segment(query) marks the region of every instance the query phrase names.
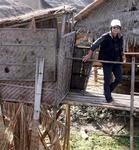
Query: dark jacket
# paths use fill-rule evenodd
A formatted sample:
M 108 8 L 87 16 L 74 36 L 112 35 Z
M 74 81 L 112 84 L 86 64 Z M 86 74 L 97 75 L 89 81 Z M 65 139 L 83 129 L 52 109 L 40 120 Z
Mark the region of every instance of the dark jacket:
M 91 50 L 93 51 L 97 49 L 98 48 L 100 48 L 99 55 L 99 57 L 97 57 L 101 60 L 114 61 L 122 61 L 123 49 L 123 39 L 122 35 L 118 34 L 120 35 L 117 35 L 117 37 L 113 38 L 111 34 L 111 32 L 108 32 L 104 34 L 94 42 L 91 46 Z

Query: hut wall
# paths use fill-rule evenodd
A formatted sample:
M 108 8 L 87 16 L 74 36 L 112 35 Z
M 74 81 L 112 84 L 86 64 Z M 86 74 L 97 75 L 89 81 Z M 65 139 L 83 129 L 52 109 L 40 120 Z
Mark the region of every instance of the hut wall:
M 40 22 L 36 22 L 36 27 L 39 28 L 57 28 L 57 19 L 55 18 L 53 18 L 46 21 L 46 20 Z
M 4 29 L 4 28 L 0 30 L 0 39 L 1 43 L 0 50 L 0 61 L 1 65 L 3 63 L 0 67 L 0 80 L 24 80 L 28 81 L 33 80 L 35 79 L 35 75 L 34 73 L 36 68 L 34 64 L 36 63 L 36 58 L 43 57 L 44 57 L 47 64 L 44 70 L 44 81 L 55 81 L 56 63 L 56 52 L 57 34 L 57 30 L 55 29 L 38 29 L 34 32 L 33 30 L 27 29 Z M 3 65 L 5 64 L 9 64 L 12 66 L 9 66 Z
M 36 58 L 43 57 L 45 58 L 44 76 L 43 81 L 42 101 L 51 104 L 55 99 L 56 84 L 56 60 L 57 50 L 56 46 L 57 42 L 57 30 L 55 29 L 38 29 L 34 31 L 29 29 L 20 29 L 22 28 L 16 29 L 13 28 L 5 29 L 4 28 L 0 30 L 0 37 L 1 41 L 0 46 L 0 69 L 0 92 L 1 98 L 2 100 L 18 102 L 33 103 L 34 99 L 35 91 L 35 86 Z
M 66 56 L 72 57 L 73 51 L 75 33 L 69 33 L 62 37 L 61 43 L 60 45 L 59 54 L 57 54 L 56 44 L 57 44 L 57 29 L 38 29 L 34 32 L 33 30 L 25 29 L 15 29 L 2 29 L 0 33 L 1 43 L 0 48 L 1 52 L 0 57 L 0 65 L 1 69 L 0 80 L 0 90 L 1 100 L 7 101 L 18 102 L 29 103 L 33 103 L 35 94 L 35 69 L 36 57 L 45 57 L 44 76 L 43 82 L 42 97 L 42 102 L 51 105 L 58 105 L 69 90 L 70 86 L 70 82 L 72 66 L 72 60 L 66 59 L 65 55 Z M 58 62 L 57 64 L 56 55 L 58 55 Z M 24 31 L 28 31 L 25 34 Z M 7 32 L 9 36 L 7 38 Z
M 72 14 L 73 8 L 69 7 L 65 7 L 63 11 L 63 7 L 59 7 L 59 8 L 48 10 L 35 11 L 34 13 L 30 13 L 19 17 L 8 18 L 0 22 L 1 29 L 0 30 L 0 49 L 1 53 L 0 58 L 1 58 L 0 63 L 1 72 L 0 79 L 0 92 L 1 100 L 4 101 L 29 103 L 33 103 L 35 98 L 35 89 L 36 57 L 45 57 L 44 75 L 42 91 L 42 102 L 52 106 L 59 104 L 63 97 L 69 90 L 70 80 L 72 65 L 72 60 L 66 59 L 65 57 L 67 53 L 71 58 L 73 49 L 75 33 L 69 33 L 61 37 L 60 35 L 61 31 L 61 27 L 59 28 L 57 24 L 63 17 L 63 15 L 68 16 L 66 15 Z M 63 33 L 71 32 L 70 30 L 66 30 L 67 28 L 64 29 L 67 31 Z M 3 28 L 8 27 L 7 31 Z M 21 33 L 26 32 L 25 35 Z

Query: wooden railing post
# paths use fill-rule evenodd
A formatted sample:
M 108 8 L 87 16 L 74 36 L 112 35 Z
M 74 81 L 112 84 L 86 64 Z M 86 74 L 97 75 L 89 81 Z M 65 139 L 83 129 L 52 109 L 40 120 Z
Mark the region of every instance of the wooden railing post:
M 135 57 L 132 57 L 131 73 L 131 94 L 130 109 L 130 150 L 134 150 L 134 115 L 133 117 L 134 113 L 134 91 L 135 77 Z

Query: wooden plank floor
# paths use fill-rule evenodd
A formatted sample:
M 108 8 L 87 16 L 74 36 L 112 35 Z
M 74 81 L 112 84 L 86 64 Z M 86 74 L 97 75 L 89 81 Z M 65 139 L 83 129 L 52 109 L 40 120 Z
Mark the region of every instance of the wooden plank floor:
M 63 102 L 64 103 L 74 105 L 86 105 L 100 107 L 110 108 L 112 109 L 125 110 L 130 111 L 130 101 L 131 97 L 130 95 L 120 94 L 113 93 L 112 95 L 114 100 L 114 103 L 113 104 L 109 103 L 107 103 L 103 94 L 99 93 L 91 93 L 93 92 L 86 93 L 82 94 L 84 93 L 76 93 L 78 92 L 74 93 L 72 92 L 68 94 L 65 98 Z M 139 112 L 139 96 L 134 96 L 134 111 Z

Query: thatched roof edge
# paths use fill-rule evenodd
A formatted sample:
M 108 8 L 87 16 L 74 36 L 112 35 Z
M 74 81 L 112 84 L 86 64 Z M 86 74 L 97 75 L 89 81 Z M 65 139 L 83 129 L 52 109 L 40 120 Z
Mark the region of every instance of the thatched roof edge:
M 88 5 L 76 15 L 75 15 L 74 19 L 77 21 L 80 20 L 88 15 L 91 11 L 95 9 L 104 2 L 106 1 L 104 0 L 95 0 L 94 2 Z
M 31 21 L 32 19 L 33 18 L 37 20 L 38 19 L 47 18 L 45 19 L 49 18 L 47 19 L 54 18 L 56 16 L 61 15 L 65 13 L 71 13 L 75 11 L 75 8 L 71 6 L 65 5 L 66 6 L 54 7 L 56 8 L 45 9 L 33 11 L 19 16 L 9 17 L 11 18 L 0 19 L 0 27 L 3 27 L 12 25 L 17 24 L 21 24 L 25 22 Z

